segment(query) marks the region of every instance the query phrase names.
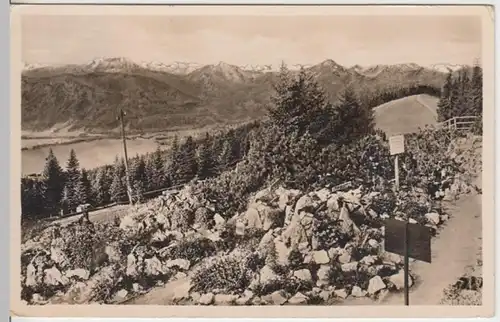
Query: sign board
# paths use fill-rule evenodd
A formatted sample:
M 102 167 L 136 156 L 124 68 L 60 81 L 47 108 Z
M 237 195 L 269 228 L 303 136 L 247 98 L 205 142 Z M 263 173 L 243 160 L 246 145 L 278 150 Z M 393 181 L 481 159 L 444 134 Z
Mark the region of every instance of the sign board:
M 404 137 L 404 135 L 399 135 L 397 136 L 393 136 L 389 138 L 390 149 L 390 153 L 391 155 L 395 155 L 400 154 L 405 152 Z
M 431 263 L 431 232 L 429 228 L 418 224 L 407 223 L 404 221 L 393 219 L 388 219 L 385 223 L 385 236 L 384 241 L 385 251 L 397 254 L 405 257 L 405 225 L 408 225 L 408 256 L 417 260 Z

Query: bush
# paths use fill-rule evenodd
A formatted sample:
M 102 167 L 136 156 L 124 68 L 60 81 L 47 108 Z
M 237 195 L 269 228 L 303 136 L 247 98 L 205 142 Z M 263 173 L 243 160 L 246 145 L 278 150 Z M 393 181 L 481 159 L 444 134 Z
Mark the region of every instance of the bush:
M 215 289 L 217 289 L 225 293 L 235 292 L 239 293 L 244 291 L 250 283 L 251 279 L 250 271 L 243 264 L 240 258 L 229 256 L 218 258 L 206 264 L 194 274 L 192 279 L 193 285 L 193 290 L 204 293 L 211 292 Z
M 190 261 L 192 265 L 198 262 L 207 257 L 214 255 L 216 252 L 216 247 L 215 243 L 211 240 L 207 238 L 196 238 L 194 239 L 183 240 L 176 244 L 171 248 L 168 249 L 165 255 L 167 258 L 176 259 L 185 259 Z

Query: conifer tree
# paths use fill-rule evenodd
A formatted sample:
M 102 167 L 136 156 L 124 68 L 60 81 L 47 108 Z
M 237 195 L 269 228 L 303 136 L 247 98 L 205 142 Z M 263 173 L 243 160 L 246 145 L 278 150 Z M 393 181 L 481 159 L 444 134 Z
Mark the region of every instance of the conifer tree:
M 91 202 L 90 198 L 91 194 L 91 185 L 90 180 L 89 180 L 87 171 L 84 169 L 82 169 L 78 183 L 76 187 L 75 194 L 75 200 L 77 200 L 78 204 L 82 204 L 89 203 Z
M 146 190 L 148 183 L 148 179 L 146 176 L 146 164 L 144 158 L 139 156 L 135 158 L 131 171 L 131 182 L 133 189 L 133 193 L 138 200 L 142 200 L 144 194 Z
M 107 167 L 102 167 L 98 169 L 96 174 L 93 180 L 91 181 L 92 185 L 92 198 L 95 205 L 103 205 L 109 203 L 110 199 L 109 193 L 110 185 L 110 180 L 108 176 L 108 172 Z
M 221 173 L 229 169 L 233 160 L 232 150 L 232 146 L 230 142 L 229 141 L 225 141 L 220 155 L 219 154 L 218 163 L 218 172 Z
M 150 161 L 148 167 L 149 171 L 148 178 L 150 178 L 151 188 L 153 190 L 161 189 L 167 187 L 167 180 L 165 170 L 165 165 L 163 159 L 162 152 L 158 146 L 156 151 L 151 154 Z
M 60 204 L 65 183 L 63 170 L 53 152 L 52 149 L 49 149 L 49 153 L 46 159 L 46 163 L 42 174 L 45 187 L 45 195 L 44 199 L 46 204 L 45 209 L 50 212 L 55 213 L 58 211 Z
M 79 205 L 79 200 L 77 195 L 77 191 L 80 179 L 79 161 L 78 160 L 75 151 L 71 149 L 69 158 L 67 162 L 66 169 L 66 184 L 65 186 L 67 189 L 66 197 L 68 206 L 72 212 Z
M 196 150 L 196 146 L 192 137 L 189 135 L 184 143 L 180 148 L 180 151 L 178 159 L 178 164 L 177 179 L 179 184 L 183 184 L 188 182 L 194 178 L 197 173 Z
M 166 164 L 166 177 L 174 186 L 179 184 L 179 176 L 178 171 L 179 173 L 180 152 L 179 139 L 177 135 L 175 135 L 172 141 Z
M 211 149 L 210 135 L 207 133 L 205 138 L 199 147 L 197 154 L 198 172 L 197 174 L 199 178 L 203 180 L 203 179 L 211 177 L 214 175 L 214 164 L 213 157 Z
M 438 121 L 442 122 L 448 119 L 450 114 L 451 108 L 451 93 L 453 84 L 452 81 L 452 75 L 451 71 L 450 71 L 442 88 L 440 98 L 438 102 L 437 115 L 438 113 Z
M 117 157 L 114 165 L 112 182 L 111 183 L 109 192 L 111 201 L 116 202 L 123 201 L 127 195 L 127 191 L 126 186 L 124 181 L 125 171 L 124 160 L 119 161 Z

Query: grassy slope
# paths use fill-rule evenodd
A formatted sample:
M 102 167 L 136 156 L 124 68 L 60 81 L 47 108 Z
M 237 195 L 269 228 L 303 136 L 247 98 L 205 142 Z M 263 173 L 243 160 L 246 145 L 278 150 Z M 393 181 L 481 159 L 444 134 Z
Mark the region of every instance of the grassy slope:
M 418 131 L 419 127 L 422 128 L 428 125 L 432 125 L 436 124 L 435 113 L 438 99 L 428 95 L 414 95 L 389 102 L 381 105 L 375 108 L 375 116 L 376 126 L 381 129 L 389 135 L 403 134 Z

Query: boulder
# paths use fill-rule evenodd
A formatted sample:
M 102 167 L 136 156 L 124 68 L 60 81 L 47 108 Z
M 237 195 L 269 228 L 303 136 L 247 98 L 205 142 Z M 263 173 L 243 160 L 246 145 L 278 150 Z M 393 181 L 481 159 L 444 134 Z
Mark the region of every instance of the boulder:
M 181 280 L 187 278 L 187 274 L 183 272 L 177 272 L 175 276 L 174 277 L 175 280 Z
M 122 256 L 121 252 L 117 243 L 112 243 L 110 244 L 105 246 L 105 253 L 108 257 L 109 261 L 113 263 L 121 261 Z
M 194 303 L 199 303 L 200 297 L 201 299 L 201 294 L 198 292 L 194 292 L 190 294 L 190 297 Z
M 405 271 L 401 270 L 396 274 L 392 275 L 389 277 L 389 281 L 394 285 L 397 290 L 403 289 L 404 287 L 404 272 Z M 413 284 L 413 280 L 410 274 L 408 281 L 409 282 L 409 286 L 410 288 Z
M 327 252 L 328 251 L 322 250 L 318 251 L 314 251 L 313 254 L 313 259 L 315 263 L 320 264 L 326 264 L 330 262 L 330 259 Z
M 215 224 L 218 228 L 219 227 L 223 226 L 226 222 L 224 218 L 219 214 L 215 214 L 214 217 Z
M 245 234 L 245 224 L 243 222 L 237 221 L 235 227 L 235 234 L 240 236 L 244 236 Z
M 277 275 L 271 267 L 267 265 L 265 265 L 260 271 L 259 275 L 259 279 L 260 283 L 264 284 L 272 280 L 276 279 L 278 275 Z
M 164 267 L 163 263 L 155 256 L 151 258 L 149 258 L 144 260 L 145 267 L 144 268 L 144 272 L 148 275 L 152 276 L 156 276 L 161 275 L 166 273 L 166 269 Z
M 368 294 L 372 295 L 381 290 L 385 288 L 386 286 L 381 277 L 380 276 L 376 276 L 370 279 L 367 291 L 368 291 Z
M 213 303 L 215 297 L 213 293 L 208 293 L 201 295 L 201 296 L 198 301 L 199 304 L 204 305 L 209 305 Z
M 351 292 L 351 295 L 355 297 L 365 297 L 367 293 L 367 292 L 363 290 L 358 286 L 354 286 Z
M 332 294 L 332 292 L 327 290 L 324 290 L 319 293 L 320 299 L 321 297 L 323 301 L 326 302 L 331 298 Z
M 302 270 L 298 270 L 293 273 L 293 276 L 301 280 L 306 281 L 312 281 L 312 277 L 311 272 L 307 269 L 300 269 Z
M 438 225 L 440 222 L 440 216 L 439 214 L 434 212 L 435 213 L 429 213 L 425 214 L 425 218 L 426 218 L 428 222 L 434 225 Z
M 315 192 L 314 194 L 323 202 L 326 202 L 330 198 L 332 194 L 330 190 L 326 188 L 324 188 L 320 190 Z
M 84 280 L 88 280 L 90 276 L 90 272 L 88 270 L 81 268 L 76 268 L 78 269 L 69 270 L 65 272 L 66 277 L 70 278 L 73 277 L 77 277 Z
M 361 265 L 362 264 L 367 265 L 369 266 L 374 264 L 377 260 L 377 256 L 372 255 L 368 255 L 364 257 L 360 260 Z
M 50 257 L 58 266 L 62 268 L 66 267 L 69 263 L 69 260 L 66 255 L 63 249 L 65 248 L 66 244 L 63 238 L 59 237 L 52 240 L 50 250 Z
M 238 297 L 237 295 L 225 294 L 216 294 L 214 297 L 214 304 L 217 305 L 226 305 L 230 304 L 238 299 Z
M 298 190 L 289 190 L 279 187 L 275 192 L 278 197 L 278 206 L 280 210 L 285 211 L 286 207 L 288 206 L 293 207 L 297 197 L 302 193 Z
M 335 296 L 340 298 L 345 299 L 348 297 L 348 293 L 347 293 L 346 289 L 337 289 L 339 290 L 334 290 L 334 294 Z
M 283 305 L 287 300 L 285 291 L 279 290 L 274 292 L 270 295 L 271 299 L 271 303 L 275 305 Z
M 44 278 L 44 284 L 56 286 L 57 285 L 65 285 L 68 283 L 68 279 L 64 276 L 62 274 L 55 266 L 44 270 L 45 277 Z
M 351 255 L 347 250 L 343 249 L 341 249 L 340 252 L 340 256 L 338 257 L 338 261 L 343 264 L 349 263 L 351 260 Z
M 118 291 L 115 295 L 115 299 L 117 300 L 121 300 L 125 299 L 128 294 L 128 291 L 126 289 L 122 289 Z
M 27 267 L 25 285 L 29 287 L 38 285 L 42 283 L 42 278 L 44 277 L 39 274 L 37 274 L 37 270 L 34 265 L 30 263 Z
M 341 268 L 343 272 L 349 272 L 357 270 L 358 266 L 358 262 L 355 261 L 355 262 L 346 263 L 341 265 Z
M 288 265 L 289 263 L 289 256 L 291 252 L 291 249 L 287 248 L 284 242 L 283 242 L 279 240 L 274 240 L 275 247 L 277 255 L 277 260 L 278 264 L 284 265 Z
M 295 206 L 295 214 L 299 214 L 302 211 L 310 212 L 314 212 L 317 206 L 317 205 L 311 197 L 307 195 L 303 195 L 305 196 L 300 197 L 297 202 Z
M 288 304 L 289 303 L 293 305 L 307 304 L 308 300 L 308 297 L 305 295 L 299 292 L 297 292 L 293 297 L 288 300 Z
M 177 267 L 180 269 L 184 270 L 188 270 L 190 266 L 190 261 L 185 259 L 180 259 L 180 258 L 178 259 L 170 260 L 166 262 L 166 266 L 169 268 Z
M 331 267 L 327 265 L 321 265 L 317 272 L 318 282 L 324 282 L 323 286 L 325 284 L 326 284 L 329 278 L 329 275 L 331 271 Z
M 441 215 L 440 216 L 440 222 L 445 222 L 449 220 L 449 215 L 445 214 Z
M 379 244 L 375 239 L 369 239 L 368 241 L 368 245 L 371 247 L 376 248 L 380 245 Z

